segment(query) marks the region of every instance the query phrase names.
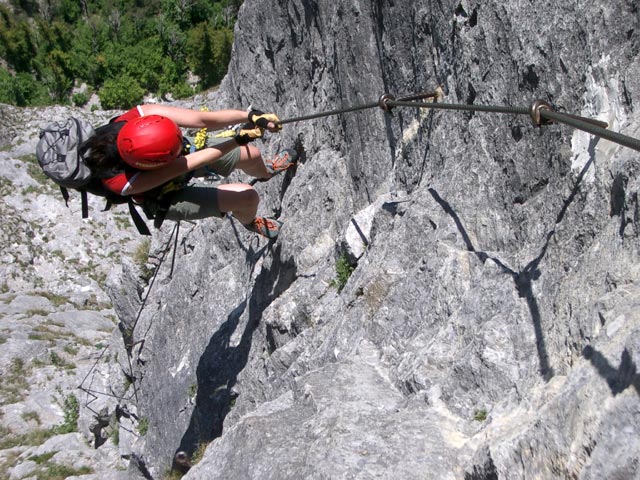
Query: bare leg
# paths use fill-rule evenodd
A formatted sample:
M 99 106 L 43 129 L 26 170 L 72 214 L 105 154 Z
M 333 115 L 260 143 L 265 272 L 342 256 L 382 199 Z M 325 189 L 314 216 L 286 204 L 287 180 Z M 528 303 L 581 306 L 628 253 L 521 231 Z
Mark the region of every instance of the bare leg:
M 234 216 L 244 225 L 250 224 L 256 216 L 259 200 L 259 195 L 250 185 L 246 184 L 235 183 L 221 185 L 217 187 L 217 199 L 220 212 L 233 212 Z
M 251 176 L 262 179 L 266 179 L 271 177 L 271 175 L 266 168 L 260 152 L 256 147 L 249 145 L 240 147 L 240 159 L 236 167 Z

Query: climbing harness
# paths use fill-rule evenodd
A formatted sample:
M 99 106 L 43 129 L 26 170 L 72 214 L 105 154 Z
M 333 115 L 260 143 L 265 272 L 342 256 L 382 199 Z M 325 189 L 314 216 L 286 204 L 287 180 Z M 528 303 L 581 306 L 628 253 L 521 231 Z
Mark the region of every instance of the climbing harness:
M 565 124 L 575 128 L 635 150 L 640 151 L 640 140 L 615 132 L 607 130 L 608 123 L 598 120 L 575 115 L 557 112 L 549 103 L 542 100 L 536 100 L 527 108 L 504 106 L 442 103 L 443 93 L 439 87 L 436 91 L 400 97 L 396 99 L 393 95 L 387 93 L 382 95 L 377 102 L 373 102 L 361 105 L 282 120 L 276 123 L 281 125 L 352 112 L 379 107 L 386 112 L 391 112 L 393 108 L 398 107 L 423 108 L 460 111 L 481 112 L 520 115 L 529 115 L 534 126 L 545 126 L 556 122 Z M 421 102 L 415 100 L 421 100 L 431 98 L 432 102 Z

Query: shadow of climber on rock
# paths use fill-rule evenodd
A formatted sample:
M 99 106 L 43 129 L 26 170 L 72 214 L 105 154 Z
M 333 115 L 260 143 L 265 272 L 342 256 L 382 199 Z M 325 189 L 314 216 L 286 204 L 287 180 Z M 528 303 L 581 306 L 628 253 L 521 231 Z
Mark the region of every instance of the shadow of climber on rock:
M 202 355 L 196 370 L 197 390 L 194 409 L 187 429 L 183 436 L 174 458 L 172 469 L 184 473 L 190 468 L 190 460 L 201 445 L 205 445 L 222 435 L 224 421 L 233 406 L 238 393 L 234 388 L 238 377 L 249 361 L 254 333 L 260 323 L 265 309 L 291 285 L 297 276 L 295 265 L 292 260 L 280 261 L 280 246 L 273 251 L 273 261 L 270 270 L 264 268 L 257 277 L 250 297 L 235 308 L 213 336 Z M 246 313 L 248 319 L 239 342 L 233 346 L 231 339 Z
M 589 158 L 576 178 L 575 182 L 569 195 L 564 201 L 555 219 L 555 226 L 544 236 L 544 241 L 537 256 L 530 261 L 519 271 L 515 271 L 500 260 L 476 249 L 459 216 L 448 202 L 441 197 L 434 188 L 427 189 L 434 199 L 453 220 L 463 239 L 468 251 L 475 253 L 483 263 L 487 260 L 493 261 L 506 274 L 512 277 L 519 296 L 525 299 L 531 316 L 535 334 L 539 360 L 539 373 L 548 382 L 554 375 L 544 338 L 542 317 L 538 302 L 533 291 L 533 283 L 543 275 L 540 265 L 546 256 L 550 244 L 556 233 L 556 226 L 562 223 L 569 208 L 573 203 L 580 190 L 583 179 L 595 160 L 595 148 L 600 138 L 591 139 L 588 149 Z
M 602 354 L 589 345 L 587 345 L 582 352 L 583 357 L 591 362 L 598 372 L 606 381 L 611 391 L 614 396 L 620 394 L 630 386 L 634 387 L 638 395 L 640 395 L 640 375 L 629 351 L 625 348 L 621 355 L 620 363 L 617 369 L 612 366 Z
M 483 263 L 490 259 L 500 268 L 502 272 L 512 277 L 517 290 L 520 297 L 525 299 L 530 313 L 536 337 L 536 346 L 538 353 L 540 374 L 547 382 L 555 375 L 549 360 L 543 333 L 540 309 L 532 288 L 533 282 L 539 278 L 541 274 L 538 265 L 544 256 L 548 243 L 548 238 L 541 254 L 528 264 L 519 273 L 506 265 L 500 260 L 489 255 L 483 251 L 476 250 L 467 231 L 464 227 L 458 215 L 448 202 L 441 197 L 434 188 L 430 188 L 429 192 L 434 199 L 453 220 L 464 241 L 468 251 L 473 252 Z

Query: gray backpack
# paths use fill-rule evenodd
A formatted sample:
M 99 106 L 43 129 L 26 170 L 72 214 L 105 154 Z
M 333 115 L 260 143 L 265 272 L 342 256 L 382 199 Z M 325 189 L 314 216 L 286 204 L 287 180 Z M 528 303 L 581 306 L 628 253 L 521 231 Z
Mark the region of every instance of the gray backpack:
M 91 172 L 79 152 L 81 146 L 94 132 L 92 125 L 84 120 L 72 117 L 63 122 L 55 122 L 48 125 L 40 131 L 40 139 L 36 148 L 36 157 L 45 174 L 61 187 L 79 189 L 88 184 L 91 179 Z
M 135 224 L 141 234 L 150 235 L 149 230 L 137 211 L 131 197 L 122 197 L 110 192 L 102 186 L 100 179 L 93 176 L 91 170 L 86 164 L 80 152 L 83 143 L 94 134 L 94 129 L 90 123 L 82 119 L 72 117 L 63 122 L 54 122 L 41 129 L 38 143 L 36 147 L 36 157 L 45 174 L 59 186 L 65 201 L 68 206 L 69 196 L 68 189 L 78 190 L 81 194 L 82 204 L 82 218 L 88 218 L 88 207 L 87 192 L 106 198 L 107 203 L 105 210 L 109 209 L 112 204 L 128 203 L 130 213 Z

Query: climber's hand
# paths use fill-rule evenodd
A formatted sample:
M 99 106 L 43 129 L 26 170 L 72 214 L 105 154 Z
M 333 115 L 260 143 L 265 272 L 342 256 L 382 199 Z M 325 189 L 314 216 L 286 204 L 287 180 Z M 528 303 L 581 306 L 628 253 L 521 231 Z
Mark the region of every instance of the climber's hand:
M 271 132 L 277 132 L 281 130 L 282 126 L 278 123 L 279 119 L 277 115 L 273 113 L 265 113 L 261 111 L 256 109 L 252 109 L 248 115 L 249 121 L 254 124 L 261 128 L 266 129 Z
M 263 138 L 264 129 L 260 127 L 253 124 L 245 124 L 235 133 L 234 139 L 238 145 L 243 146 L 258 138 Z

